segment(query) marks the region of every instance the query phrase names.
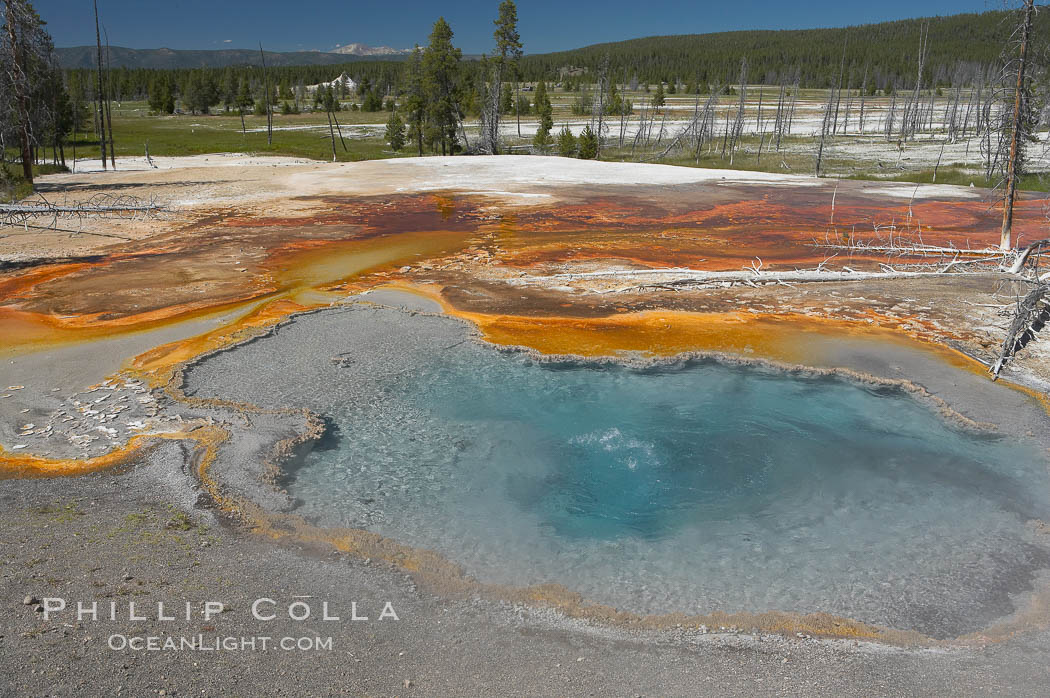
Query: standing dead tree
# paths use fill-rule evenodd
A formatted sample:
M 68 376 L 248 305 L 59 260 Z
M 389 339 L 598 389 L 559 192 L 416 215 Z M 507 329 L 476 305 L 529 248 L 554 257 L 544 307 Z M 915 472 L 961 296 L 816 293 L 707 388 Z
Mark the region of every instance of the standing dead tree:
M 775 141 L 777 151 L 779 152 L 781 143 L 782 134 L 786 120 L 784 112 L 784 108 L 786 88 L 785 84 L 781 83 L 778 96 L 776 115 L 774 120 L 773 137 Z
M 592 106 L 591 125 L 597 139 L 597 149 L 596 158 L 600 158 L 603 141 L 607 127 L 605 122 L 606 102 L 606 97 L 608 90 L 609 68 L 610 60 L 608 55 L 603 57 L 598 71 L 596 87 L 596 93 L 592 100 Z
M 747 57 L 742 57 L 740 67 L 739 84 L 738 88 L 739 92 L 738 107 L 731 134 L 731 138 L 729 146 L 730 154 L 730 163 L 732 165 L 736 148 L 743 133 L 744 114 L 746 101 L 748 66 Z
M 896 116 L 897 104 L 897 94 L 898 90 L 895 82 L 890 89 L 890 101 L 884 122 L 884 134 L 887 141 L 892 141 L 894 125 Z
M 106 37 L 106 95 L 105 102 L 106 126 L 108 133 L 108 139 L 111 167 L 116 170 L 115 157 L 115 149 L 113 133 L 112 116 L 112 101 L 113 89 L 110 46 L 108 36 L 108 32 L 103 24 L 103 31 Z
M 838 118 L 841 100 L 841 92 L 843 84 L 843 77 L 844 73 L 847 43 L 844 39 L 843 50 L 839 72 L 834 90 L 834 114 L 831 126 L 831 131 L 832 135 L 837 134 L 838 126 Z
M 843 120 L 842 133 L 845 134 L 848 129 L 850 114 L 853 104 L 853 93 L 851 86 L 853 83 L 853 73 L 854 67 L 851 63 L 848 80 L 846 82 L 846 94 L 847 98 L 846 103 Z
M 1006 172 L 1004 196 L 1004 209 L 1000 245 L 1002 249 L 1009 249 L 1011 245 L 1014 200 L 1016 196 L 1017 179 L 1024 166 L 1026 141 L 1030 139 L 1035 123 L 1032 113 L 1030 90 L 1025 80 L 1027 54 L 1033 16 L 1035 12 L 1033 0 L 1024 0 L 1022 18 L 1018 26 L 1020 37 L 1019 55 L 1016 61 L 1016 84 L 1014 90 L 1013 116 L 1010 125 L 1010 144 Z
M 503 78 L 509 70 L 515 74 L 515 111 L 518 122 L 518 135 L 521 136 L 519 107 L 520 97 L 517 92 L 517 88 L 520 83 L 517 78 L 516 61 L 522 54 L 522 45 L 517 27 L 517 19 L 516 6 L 513 0 L 503 0 L 498 9 L 498 17 L 494 21 L 495 27 L 496 52 L 491 62 L 491 77 L 487 97 L 483 111 L 483 129 L 479 143 L 480 151 L 497 155 L 500 144 L 500 122 Z
M 272 145 L 272 134 L 273 130 L 272 125 L 272 107 L 273 95 L 268 78 L 268 74 L 266 68 L 265 55 L 260 41 L 259 46 L 263 76 L 264 92 L 264 102 L 265 112 L 267 119 L 267 141 L 268 145 Z M 333 139 L 333 151 L 334 149 L 334 137 Z
M 620 101 L 618 107 L 620 122 L 618 144 L 619 148 L 623 148 L 626 128 L 626 117 L 628 113 L 628 103 L 625 95 L 627 91 L 626 76 L 626 70 L 624 75 L 625 81 L 620 91 Z
M 102 166 L 103 170 L 107 169 L 106 156 L 106 143 L 105 130 L 104 107 L 103 66 L 103 59 L 100 28 L 98 15 L 97 0 L 94 0 L 94 10 L 96 30 L 97 54 L 97 92 L 96 96 L 98 115 L 98 131 L 100 139 L 100 146 Z
M 790 137 L 792 130 L 795 112 L 796 102 L 800 87 L 800 79 L 796 70 L 796 77 L 791 90 L 791 102 L 788 114 L 787 127 L 784 135 Z
M 828 97 L 824 107 L 824 112 L 818 144 L 815 167 L 815 174 L 820 177 L 826 141 L 831 127 L 830 122 L 833 112 L 833 105 L 835 97 L 835 89 L 829 89 L 828 93 Z
M 665 149 L 657 155 L 655 159 L 662 159 L 674 150 L 683 148 L 686 144 L 690 145 L 699 163 L 700 151 L 704 143 L 708 138 L 713 128 L 714 114 L 721 88 L 712 89 L 702 108 L 701 108 L 698 94 L 696 98 L 692 120 L 675 135 Z
M 859 118 L 858 125 L 858 134 L 863 135 L 864 130 L 865 103 L 868 87 L 868 77 L 869 65 L 866 61 L 860 92 Z
M 920 26 L 920 41 L 917 77 L 912 99 L 906 107 L 906 116 L 902 123 L 901 138 L 902 142 L 906 142 L 909 136 L 913 136 L 921 125 L 920 113 L 920 101 L 923 73 L 928 52 L 929 21 Z
M 319 89 L 324 90 L 321 94 L 321 104 L 327 116 L 330 132 L 330 136 L 333 162 L 337 160 L 336 141 L 336 130 L 337 120 L 333 124 L 334 113 L 338 104 L 333 88 L 330 86 Z M 344 151 L 348 150 L 339 130 L 339 138 L 342 143 Z
M 763 122 L 762 118 L 763 114 L 764 90 L 764 87 L 760 85 L 759 90 L 759 96 L 757 108 L 756 124 L 755 133 L 757 134 L 761 134 L 763 130 Z

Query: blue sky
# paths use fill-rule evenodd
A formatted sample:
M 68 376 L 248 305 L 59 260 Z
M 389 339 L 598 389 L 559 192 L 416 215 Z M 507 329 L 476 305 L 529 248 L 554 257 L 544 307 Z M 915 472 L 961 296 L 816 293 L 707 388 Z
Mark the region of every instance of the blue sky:
M 268 51 L 329 50 L 337 45 L 355 42 L 402 47 L 424 42 L 435 19 L 443 14 L 455 31 L 455 43 L 468 54 L 491 51 L 493 22 L 499 0 L 474 0 L 357 2 L 338 0 L 99 0 L 99 10 L 112 45 L 139 48 L 211 49 L 227 47 L 252 48 L 261 40 Z M 952 0 L 858 2 L 854 0 L 735 0 L 731 2 L 640 0 L 521 0 L 518 4 L 519 26 L 526 52 L 534 53 L 574 48 L 593 43 L 660 34 L 700 33 L 751 28 L 769 29 L 841 26 L 912 17 L 998 9 L 1002 4 L 993 0 Z M 95 43 L 91 0 L 35 0 L 34 5 L 48 25 L 57 47 Z

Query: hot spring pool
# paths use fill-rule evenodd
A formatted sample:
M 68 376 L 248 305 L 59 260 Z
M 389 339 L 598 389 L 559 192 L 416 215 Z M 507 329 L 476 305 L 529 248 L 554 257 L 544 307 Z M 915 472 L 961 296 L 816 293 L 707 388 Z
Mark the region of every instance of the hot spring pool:
M 865 386 L 845 380 L 705 361 L 641 369 L 598 363 L 550 364 L 472 343 L 458 322 L 385 310 L 353 310 L 303 317 L 268 338 L 210 358 L 189 372 L 188 385 L 199 392 L 270 405 L 302 405 L 327 416 L 332 428 L 303 463 L 289 473 L 287 486 L 300 514 L 321 523 L 369 529 L 403 543 L 437 551 L 483 582 L 512 584 L 560 583 L 592 600 L 638 613 L 736 611 L 822 611 L 941 637 L 964 633 L 1009 613 L 1050 558 L 1029 522 L 1050 519 L 1050 490 L 1046 462 L 1037 447 L 961 429 L 903 390 Z

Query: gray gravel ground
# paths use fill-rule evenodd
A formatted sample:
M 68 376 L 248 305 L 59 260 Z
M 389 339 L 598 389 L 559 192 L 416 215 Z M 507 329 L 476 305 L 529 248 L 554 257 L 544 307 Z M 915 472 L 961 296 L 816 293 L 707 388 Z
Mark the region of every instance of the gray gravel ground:
M 387 567 L 309 550 L 283 547 L 216 522 L 205 509 L 185 509 L 192 491 L 181 491 L 165 473 L 180 446 L 168 443 L 130 471 L 74 479 L 6 481 L 0 492 L 0 591 L 6 611 L 0 617 L 0 696 L 297 695 L 953 695 L 1047 695 L 1050 633 L 1031 634 L 982 650 L 908 650 L 795 638 L 676 634 L 638 635 L 567 621 L 553 613 L 469 600 L 445 601 L 418 591 L 404 574 Z M 217 636 L 332 637 L 331 651 L 121 651 L 108 649 L 109 636 L 193 635 Z M 297 595 L 309 595 L 315 616 L 324 600 L 341 621 L 254 621 L 249 610 L 255 598 L 273 598 L 282 610 Z M 94 622 L 65 610 L 49 618 L 22 601 L 28 596 L 99 602 L 103 617 Z M 193 620 L 156 621 L 156 602 L 182 610 L 184 601 L 192 602 Z M 227 611 L 207 622 L 199 616 L 203 601 L 222 601 Z M 400 619 L 378 621 L 377 614 L 389 600 Z M 128 621 L 130 600 L 149 621 Z M 349 621 L 352 601 L 370 621 Z M 109 602 L 117 602 L 118 621 L 105 620 Z

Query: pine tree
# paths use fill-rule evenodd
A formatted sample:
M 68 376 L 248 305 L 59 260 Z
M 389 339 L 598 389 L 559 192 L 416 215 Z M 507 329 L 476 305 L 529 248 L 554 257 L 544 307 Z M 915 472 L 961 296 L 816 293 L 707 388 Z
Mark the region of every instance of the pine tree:
M 567 157 L 575 157 L 578 147 L 577 140 L 566 123 L 560 132 L 558 139 L 558 150 L 560 156 Z
M 513 96 L 511 86 L 508 82 L 502 85 L 502 92 L 500 100 L 500 108 L 499 110 L 500 114 L 509 114 L 513 109 Z
M 404 84 L 405 90 L 401 102 L 401 106 L 406 116 L 409 138 L 417 143 L 418 156 L 423 156 L 423 144 L 425 128 L 426 108 L 425 96 L 423 84 L 422 51 L 417 44 L 406 64 L 404 75 Z
M 522 56 L 522 46 L 517 28 L 517 15 L 516 6 L 513 0 L 504 0 L 499 5 L 497 18 L 494 22 L 495 26 L 496 54 L 493 63 L 493 71 L 489 95 L 482 109 L 485 114 L 485 119 L 482 148 L 495 155 L 499 150 L 499 122 L 501 113 L 509 113 L 514 104 L 509 96 L 509 83 L 504 90 L 503 80 L 517 70 L 517 60 Z
M 371 89 L 365 93 L 361 107 L 362 111 L 369 112 L 377 112 L 383 110 L 383 99 L 378 87 Z
M 246 111 L 251 110 L 254 105 L 254 100 L 249 83 L 247 78 L 242 78 L 239 87 L 234 103 L 236 107 L 242 114 Z
M 579 138 L 578 157 L 582 159 L 595 159 L 598 153 L 598 140 L 597 136 L 588 123 Z
M 168 80 L 163 80 L 162 87 L 164 99 L 162 111 L 166 114 L 174 114 L 175 110 L 175 99 L 171 84 Z
M 423 56 L 423 84 L 427 111 L 426 137 L 432 143 L 440 143 L 442 155 L 454 154 L 458 148 L 457 135 L 460 119 L 457 84 L 461 51 L 452 44 L 453 32 L 444 18 L 440 17 L 435 23 Z
M 151 112 L 157 113 L 161 113 L 164 107 L 166 100 L 163 90 L 166 85 L 166 78 L 156 78 L 150 84 L 148 96 L 148 105 Z
M 237 83 L 232 67 L 226 67 L 223 72 L 223 77 L 221 83 L 221 91 L 222 101 L 225 111 L 228 112 L 235 107 L 237 94 Z
M 547 94 L 546 82 L 541 80 L 537 86 L 535 100 L 535 106 L 539 119 L 538 128 L 533 140 L 534 145 L 543 151 L 551 142 L 550 132 L 553 127 L 552 108 L 552 104 Z
M 400 151 L 405 145 L 405 124 L 395 110 L 391 115 L 386 125 L 386 140 L 389 144 L 392 150 L 396 152 Z
M 657 107 L 665 106 L 665 95 L 662 82 L 658 82 L 656 91 L 651 98 L 651 102 L 652 106 Z

